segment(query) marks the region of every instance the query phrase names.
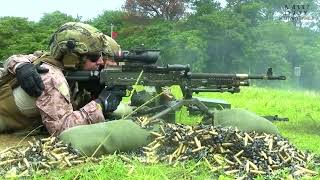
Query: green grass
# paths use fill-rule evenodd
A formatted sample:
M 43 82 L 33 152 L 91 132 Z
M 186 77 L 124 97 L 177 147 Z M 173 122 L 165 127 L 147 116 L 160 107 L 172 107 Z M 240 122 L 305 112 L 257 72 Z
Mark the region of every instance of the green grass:
M 255 112 L 260 115 L 277 115 L 289 118 L 289 122 L 275 122 L 282 135 L 287 138 L 300 149 L 308 150 L 319 155 L 320 155 L 320 149 L 318 144 L 320 141 L 320 94 L 313 92 L 301 92 L 284 90 L 266 89 L 250 87 L 248 88 L 242 88 L 241 92 L 237 94 L 221 93 L 203 93 L 198 96 L 212 98 L 223 99 L 231 103 L 233 108 L 243 108 Z M 164 164 L 145 165 L 135 160 L 129 163 L 124 162 L 116 155 L 105 156 L 103 161 L 98 164 L 93 164 L 89 163 L 84 165 L 72 168 L 65 171 L 56 170 L 45 176 L 34 176 L 33 179 L 123 179 L 133 179 L 137 180 L 144 179 L 234 179 L 231 177 L 210 173 L 209 168 L 204 165 L 206 163 L 188 162 L 181 164 L 174 167 Z M 178 121 L 190 124 L 195 123 L 194 119 L 189 117 L 185 111 L 177 112 Z M 288 179 L 287 173 L 284 171 L 279 173 L 279 178 Z M 175 96 L 182 97 L 177 88 L 173 88 Z M 313 179 L 320 179 L 320 176 L 311 178 Z M 264 177 L 259 177 L 256 179 L 264 179 Z M 302 179 L 311 179 L 306 177 Z M 318 166 L 318 173 L 320 171 Z
M 318 144 L 320 141 L 320 94 L 318 93 L 307 91 L 301 92 L 286 90 L 265 89 L 259 88 L 251 88 L 242 88 L 241 92 L 237 94 L 218 93 L 214 94 L 205 93 L 201 94 L 201 97 L 208 97 L 212 98 L 223 99 L 232 104 L 232 108 L 243 108 L 254 112 L 260 115 L 278 115 L 281 117 L 288 117 L 290 122 L 274 122 L 284 137 L 286 137 L 297 146 L 302 149 L 309 150 L 318 154 L 320 154 L 320 148 Z

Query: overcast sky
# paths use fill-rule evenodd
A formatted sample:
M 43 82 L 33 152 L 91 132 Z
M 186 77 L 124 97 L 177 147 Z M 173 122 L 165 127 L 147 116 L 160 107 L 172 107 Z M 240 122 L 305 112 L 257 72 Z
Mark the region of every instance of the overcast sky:
M 7 16 L 23 17 L 27 17 L 31 21 L 38 21 L 42 17 L 44 13 L 50 13 L 58 10 L 63 13 L 65 13 L 74 17 L 81 16 L 83 20 L 91 19 L 98 16 L 98 15 L 103 13 L 104 10 L 120 10 L 122 5 L 124 4 L 124 0 L 85 0 L 87 1 L 81 0 L 1 0 L 0 7 L 0 17 Z

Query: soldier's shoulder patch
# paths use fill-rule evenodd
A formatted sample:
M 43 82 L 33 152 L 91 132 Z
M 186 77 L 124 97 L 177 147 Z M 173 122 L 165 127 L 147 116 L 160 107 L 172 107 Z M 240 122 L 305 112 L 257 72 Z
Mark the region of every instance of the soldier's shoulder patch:
M 60 93 L 64 96 L 69 96 L 69 89 L 67 84 L 65 83 L 61 83 L 63 84 L 60 84 L 57 88 Z

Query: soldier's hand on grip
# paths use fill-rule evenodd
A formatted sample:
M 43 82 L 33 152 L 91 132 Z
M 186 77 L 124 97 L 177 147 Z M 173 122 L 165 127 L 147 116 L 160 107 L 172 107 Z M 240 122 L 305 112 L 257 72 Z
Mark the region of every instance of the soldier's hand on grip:
M 27 94 L 33 97 L 39 97 L 44 89 L 44 85 L 42 80 L 40 76 L 40 73 L 45 73 L 49 71 L 48 69 L 41 67 L 39 66 L 41 65 L 35 65 L 30 63 L 26 63 L 19 66 L 18 67 L 16 70 L 16 77 L 19 84 L 24 91 L 26 91 Z
M 117 89 L 108 89 L 106 88 L 102 90 L 98 97 L 95 101 L 101 105 L 103 110 L 103 112 L 108 113 L 112 112 L 116 110 L 121 101 L 123 96 L 123 92 L 121 90 Z

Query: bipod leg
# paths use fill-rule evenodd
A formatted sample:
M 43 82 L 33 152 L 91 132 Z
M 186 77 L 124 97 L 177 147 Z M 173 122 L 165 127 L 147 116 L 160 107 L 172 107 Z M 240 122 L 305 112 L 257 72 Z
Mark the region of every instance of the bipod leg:
M 192 98 L 190 99 L 186 99 L 178 100 L 174 102 L 171 102 L 169 106 L 167 108 L 151 117 L 150 116 L 150 121 L 154 121 L 159 118 L 165 115 L 170 112 L 175 111 L 183 106 L 194 105 L 200 109 L 203 113 L 205 113 L 209 121 L 210 120 L 212 122 L 212 126 L 214 124 L 213 120 L 214 118 L 214 114 L 212 111 L 211 112 L 207 106 L 197 99 L 196 98 Z
M 155 113 L 161 111 L 169 106 L 166 105 L 160 105 L 155 107 L 149 108 L 146 110 L 141 110 L 136 112 L 133 116 L 143 116 L 143 115 Z
M 207 117 L 203 118 L 205 119 L 205 122 L 211 122 L 211 125 L 214 125 L 214 113 L 203 103 L 198 99 L 194 98 L 192 98 L 191 100 L 190 98 L 190 103 L 188 103 L 194 105 L 199 108 L 199 110 L 203 112 L 205 114 L 206 114 Z
M 184 105 L 185 105 L 183 101 L 185 100 L 176 100 L 178 101 L 170 102 L 170 106 L 169 104 L 168 107 L 162 111 L 149 118 L 151 120 L 149 121 L 154 121 L 159 118 L 169 113 L 170 112 L 175 111 Z

